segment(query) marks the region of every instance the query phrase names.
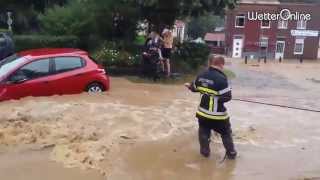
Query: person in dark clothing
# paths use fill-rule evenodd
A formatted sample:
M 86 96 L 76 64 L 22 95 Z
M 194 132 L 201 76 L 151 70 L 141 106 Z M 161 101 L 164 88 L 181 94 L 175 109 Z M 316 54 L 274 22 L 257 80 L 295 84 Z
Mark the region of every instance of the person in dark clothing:
M 152 38 L 150 37 L 149 36 L 146 40 L 145 44 L 144 45 L 144 49 L 142 53 L 142 75 L 146 77 L 151 77 L 152 73 L 152 63 L 150 59 L 151 59 L 150 52 L 150 48 L 151 48 L 150 46 Z
M 159 79 L 160 70 L 159 65 L 162 58 L 162 55 L 160 49 L 160 39 L 159 35 L 155 32 L 151 32 L 150 36 L 146 41 L 145 45 L 145 49 L 142 55 L 143 55 L 143 61 L 142 72 L 145 76 L 150 77 L 151 77 L 155 80 Z
M 191 83 L 186 83 L 185 86 L 193 92 L 199 92 L 201 95 L 201 101 L 197 111 L 196 116 L 198 118 L 199 128 L 199 132 L 200 153 L 205 157 L 210 157 L 210 144 L 211 132 L 212 130 L 220 134 L 226 151 L 226 157 L 229 159 L 235 159 L 237 155 L 234 145 L 232 135 L 232 131 L 231 127 L 230 118 L 224 105 L 224 103 L 229 102 L 232 98 L 231 88 L 230 88 L 228 83 L 227 76 L 222 72 L 225 62 L 224 57 L 216 57 L 213 55 L 209 55 L 209 69 L 201 74 Z

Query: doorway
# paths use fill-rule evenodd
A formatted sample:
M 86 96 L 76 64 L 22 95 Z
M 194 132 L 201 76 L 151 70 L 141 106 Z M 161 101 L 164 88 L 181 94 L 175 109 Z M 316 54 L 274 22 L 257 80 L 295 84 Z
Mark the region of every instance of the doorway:
M 232 57 L 235 58 L 241 58 L 242 56 L 243 42 L 243 38 L 237 38 L 235 37 L 233 41 L 233 50 Z
M 275 58 L 277 59 L 281 59 L 279 58 L 283 59 L 284 57 L 285 45 L 285 41 L 277 41 L 276 44 L 276 51 Z

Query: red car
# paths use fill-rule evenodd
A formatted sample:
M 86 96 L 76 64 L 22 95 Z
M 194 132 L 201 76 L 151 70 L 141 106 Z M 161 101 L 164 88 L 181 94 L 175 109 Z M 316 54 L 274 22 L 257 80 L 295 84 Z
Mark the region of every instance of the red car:
M 109 79 L 104 68 L 97 64 L 89 57 L 87 52 L 76 49 L 36 49 L 34 50 L 24 51 L 8 57 L 0 61 L 0 101 L 12 99 L 17 99 L 29 96 L 45 96 L 71 94 L 77 94 L 85 91 L 91 93 L 98 93 L 109 90 Z

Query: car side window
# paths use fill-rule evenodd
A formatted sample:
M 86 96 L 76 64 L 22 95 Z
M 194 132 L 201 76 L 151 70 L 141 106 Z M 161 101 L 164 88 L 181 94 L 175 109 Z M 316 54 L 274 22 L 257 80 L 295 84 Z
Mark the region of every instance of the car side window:
M 54 59 L 55 65 L 55 72 L 57 73 L 61 73 L 77 69 L 81 68 L 85 65 L 84 64 L 83 60 L 79 57 L 57 57 Z
M 15 76 L 22 76 L 29 80 L 46 76 L 50 74 L 50 68 L 49 63 L 50 65 L 50 59 L 43 59 L 41 60 L 35 61 L 28 64 L 24 66 L 15 72 L 10 78 L 11 79 L 15 79 Z

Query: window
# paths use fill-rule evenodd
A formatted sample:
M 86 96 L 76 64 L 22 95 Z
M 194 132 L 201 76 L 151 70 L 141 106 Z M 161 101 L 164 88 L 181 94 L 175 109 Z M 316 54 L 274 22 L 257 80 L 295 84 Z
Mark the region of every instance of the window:
M 301 20 L 299 21 L 297 21 L 297 29 L 306 29 L 307 25 L 307 21 Z
M 216 47 L 217 45 L 218 47 L 218 41 L 212 41 L 212 45 Z
M 295 42 L 294 54 L 297 55 L 302 55 L 304 50 L 304 38 L 297 38 Z
M 56 73 L 60 73 L 77 69 L 83 67 L 84 63 L 82 59 L 78 57 L 58 57 L 54 59 L 55 65 L 55 69 Z
M 260 40 L 260 47 L 267 48 L 268 46 L 268 42 L 269 38 L 267 37 L 261 37 Z
M 287 29 L 288 25 L 288 21 L 286 20 L 279 20 L 278 25 L 278 29 Z
M 236 19 L 235 26 L 235 27 L 239 28 L 243 28 L 245 25 L 245 16 L 243 15 L 240 15 L 236 16 L 236 17 L 235 21 Z
M 46 76 L 49 75 L 50 71 L 49 67 L 50 61 L 49 59 L 42 59 L 44 60 L 39 60 L 26 65 L 21 68 L 12 75 L 10 79 L 13 79 L 13 77 L 18 76 L 23 76 L 27 79 L 33 79 Z
M 7 75 L 10 72 L 17 68 L 21 65 L 27 61 L 28 60 L 22 57 L 17 56 L 19 55 L 14 54 L 14 55 L 8 57 L 0 61 L 0 78 Z
M 270 28 L 270 24 L 271 24 L 269 20 L 262 20 L 261 23 L 261 28 Z

